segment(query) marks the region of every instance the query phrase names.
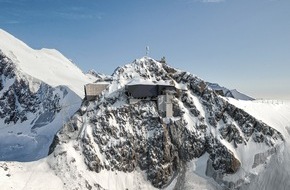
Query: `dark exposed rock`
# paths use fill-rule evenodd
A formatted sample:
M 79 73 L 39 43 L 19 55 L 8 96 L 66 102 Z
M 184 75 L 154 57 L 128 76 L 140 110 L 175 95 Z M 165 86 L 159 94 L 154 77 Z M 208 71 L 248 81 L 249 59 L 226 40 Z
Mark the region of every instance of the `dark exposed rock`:
M 229 150 L 223 145 L 220 142 L 213 138 L 208 138 L 207 141 L 208 144 L 207 145 L 208 149 L 207 150 L 210 155 L 210 159 L 212 160 L 212 165 L 214 169 L 219 171 L 221 173 L 235 173 L 240 167 L 241 163 L 234 157 L 233 153 Z
M 59 138 L 56 134 L 55 136 L 51 145 L 50 144 L 48 155 L 49 155 L 53 152 L 55 148 L 59 143 L 60 141 L 59 142 Z
M 59 101 L 60 99 L 60 95 L 54 92 L 54 89 L 46 84 L 42 83 L 36 85 L 40 85 L 37 91 L 33 92 L 30 87 L 29 80 L 26 76 L 18 76 L 19 74 L 15 65 L 15 64 L 0 51 L 0 79 L 1 77 L 0 85 L 2 91 L 5 83 L 5 89 L 0 96 L 0 118 L 4 119 L 4 123 L 7 124 L 21 122 L 21 123 L 27 120 L 27 114 L 32 113 L 37 116 L 42 114 L 41 112 L 51 111 L 52 112 L 58 112 L 60 109 Z M 62 91 L 65 92 L 65 90 Z

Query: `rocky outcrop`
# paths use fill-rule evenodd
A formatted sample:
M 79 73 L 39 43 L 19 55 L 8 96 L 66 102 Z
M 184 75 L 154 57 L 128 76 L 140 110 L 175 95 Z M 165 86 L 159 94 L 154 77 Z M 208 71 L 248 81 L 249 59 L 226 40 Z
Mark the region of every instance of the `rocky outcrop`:
M 28 114 L 33 114 L 36 118 L 45 113 L 47 118 L 48 112 L 52 115 L 60 110 L 60 106 L 59 102 L 61 97 L 63 97 L 66 93 L 65 88 L 60 88 L 60 91 L 58 92 L 53 88 L 46 84 L 26 76 L 17 70 L 17 68 L 13 62 L 0 51 L 0 91 L 0 118 L 3 119 L 5 124 L 15 124 L 18 122 L 22 123 L 28 119 Z M 33 92 L 31 85 L 37 86 L 37 90 Z M 34 80 L 34 82 L 30 83 Z

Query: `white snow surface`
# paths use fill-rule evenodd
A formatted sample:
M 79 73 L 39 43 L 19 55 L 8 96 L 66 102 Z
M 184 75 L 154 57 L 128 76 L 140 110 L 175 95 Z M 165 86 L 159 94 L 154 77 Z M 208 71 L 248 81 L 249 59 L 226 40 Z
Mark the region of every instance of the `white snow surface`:
M 23 42 L 1 29 L 0 30 L 0 50 L 7 56 L 16 64 L 18 69 L 23 73 L 27 74 L 48 84 L 53 87 L 61 85 L 67 86 L 69 88 L 82 98 L 84 95 L 83 86 L 84 84 L 92 82 L 81 70 L 68 59 L 55 49 L 45 49 L 35 50 L 31 48 Z

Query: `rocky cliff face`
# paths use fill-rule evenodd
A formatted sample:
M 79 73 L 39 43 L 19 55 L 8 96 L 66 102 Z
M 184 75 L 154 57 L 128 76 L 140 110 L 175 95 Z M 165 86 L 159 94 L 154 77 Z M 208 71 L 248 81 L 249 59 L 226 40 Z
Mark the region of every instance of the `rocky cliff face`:
M 207 175 L 213 178 L 221 185 L 231 188 L 235 188 L 242 184 L 241 180 L 230 182 L 223 179 L 224 174 L 233 175 L 239 171 L 245 162 L 238 153 L 239 150 L 254 144 L 270 149 L 284 140 L 279 132 L 240 109 L 231 104 L 224 98 L 218 95 L 208 87 L 204 81 L 190 73 L 181 71 L 146 57 L 119 68 L 112 75 L 113 80 L 107 91 L 101 94 L 97 100 L 92 102 L 83 102 L 82 107 L 56 136 L 52 149 L 60 168 L 65 164 L 59 164 L 65 161 L 68 167 L 78 167 L 78 165 L 69 166 L 71 156 L 67 151 L 59 151 L 68 149 L 67 146 L 72 146 L 74 151 L 81 155 L 81 161 L 90 171 L 98 173 L 104 171 L 117 171 L 129 173 L 140 169 L 153 186 L 157 188 L 165 187 L 179 174 L 186 163 L 205 154 L 209 155 L 207 171 Z M 149 98 L 130 105 L 125 92 L 125 85 L 135 78 L 152 81 L 169 81 L 179 89 L 173 101 L 174 118 L 162 118 L 158 112 L 156 100 Z M 87 182 L 89 188 L 97 185 L 88 183 L 85 178 L 79 177 Z M 61 170 L 58 166 L 54 165 L 55 170 Z
M 59 100 L 67 93 L 65 89 L 60 88 L 59 92 L 53 88 L 48 85 L 29 76 L 26 76 L 20 73 L 17 68 L 13 62 L 0 51 L 0 91 L 1 89 L 0 98 L 0 103 L 1 107 L 0 114 L 0 118 L 4 120 L 4 124 L 8 125 L 11 124 L 21 123 L 33 117 L 35 120 L 39 116 L 45 113 L 51 113 L 51 117 L 54 117 L 54 114 L 60 110 Z M 35 123 L 34 127 L 40 127 L 36 122 L 32 122 Z
M 17 52 L 10 51 L 9 56 L 2 52 L 0 46 L 0 137 L 0 160 L 8 161 L 12 160 L 21 161 L 28 161 L 40 159 L 46 156 L 50 145 L 56 132 L 60 129 L 62 125 L 79 107 L 82 101 L 80 97 L 67 86 L 58 86 L 54 87 L 39 79 L 24 72 L 23 71 L 20 66 L 22 64 L 13 53 L 17 54 Z M 37 66 L 38 62 L 30 62 L 31 65 L 35 64 Z M 43 71 L 39 70 L 40 74 L 42 72 L 51 72 L 47 70 Z M 27 56 L 31 56 L 28 52 Z M 14 57 L 10 58 L 12 54 Z
M 79 108 L 84 94 L 83 89 L 84 84 L 90 83 L 93 79 L 87 76 L 69 60 L 56 50 L 52 49 L 48 49 L 34 50 L 21 41 L 10 34 L 0 29 L 0 161 L 30 161 L 39 159 L 47 156 L 48 150 L 55 134 L 61 127 L 64 122 Z

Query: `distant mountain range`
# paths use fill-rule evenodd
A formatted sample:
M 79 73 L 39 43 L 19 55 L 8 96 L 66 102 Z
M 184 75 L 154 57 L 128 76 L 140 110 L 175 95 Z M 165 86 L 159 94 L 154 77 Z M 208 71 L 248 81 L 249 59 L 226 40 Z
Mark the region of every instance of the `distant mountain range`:
M 207 82 L 208 86 L 212 89 L 216 91 L 222 91 L 222 92 L 225 97 L 229 97 L 240 100 L 251 100 L 249 101 L 255 100 L 255 99 L 244 94 L 235 89 L 231 90 L 227 89 L 228 88 L 223 87 L 216 83 L 211 83 Z

